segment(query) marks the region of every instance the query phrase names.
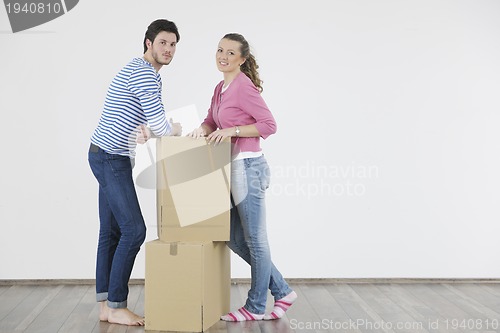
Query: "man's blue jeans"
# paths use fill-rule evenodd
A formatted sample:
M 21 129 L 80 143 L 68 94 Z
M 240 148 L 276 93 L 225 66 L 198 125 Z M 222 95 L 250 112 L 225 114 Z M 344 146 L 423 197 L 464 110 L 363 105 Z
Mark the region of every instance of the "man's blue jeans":
M 135 259 L 138 252 L 146 237 L 146 228 L 137 197 L 133 181 L 131 159 L 125 156 L 109 154 L 92 144 L 88 156 L 90 167 L 99 184 L 99 210 L 100 226 L 96 270 L 96 283 L 97 301 L 107 301 L 110 308 L 127 308 L 128 284 Z
M 272 262 L 268 243 L 266 227 L 265 192 L 269 185 L 270 177 L 270 171 L 266 160 L 263 156 L 232 161 L 231 182 L 231 189 L 232 199 L 230 235 L 229 247 L 251 266 L 251 285 L 245 307 L 250 313 L 261 314 L 265 313 L 267 294 L 269 288 L 276 301 L 289 294 L 292 290 Z

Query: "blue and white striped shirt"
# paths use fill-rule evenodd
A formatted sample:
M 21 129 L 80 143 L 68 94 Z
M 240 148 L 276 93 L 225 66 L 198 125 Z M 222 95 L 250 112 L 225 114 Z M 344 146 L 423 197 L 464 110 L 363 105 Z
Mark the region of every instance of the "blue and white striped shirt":
M 98 125 L 91 138 L 91 142 L 108 153 L 128 156 L 132 158 L 135 156 L 136 138 L 139 126 L 148 123 L 152 131 L 157 136 L 169 135 L 171 128 L 166 118 L 161 96 L 162 86 L 161 77 L 150 63 L 141 58 L 135 58 L 115 76 L 108 89 L 103 111 Z

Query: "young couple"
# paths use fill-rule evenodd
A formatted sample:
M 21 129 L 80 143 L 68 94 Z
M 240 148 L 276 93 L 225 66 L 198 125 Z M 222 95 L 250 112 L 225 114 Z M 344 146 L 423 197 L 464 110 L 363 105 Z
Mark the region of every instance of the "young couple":
M 176 25 L 171 21 L 160 19 L 150 23 L 144 38 L 144 54 L 142 58 L 135 58 L 118 73 L 109 87 L 100 121 L 92 136 L 89 152 L 89 165 L 99 184 L 99 209 L 100 227 L 97 253 L 96 280 L 97 300 L 100 304 L 100 320 L 127 325 L 144 325 L 144 318 L 127 309 L 128 284 L 135 258 L 145 239 L 146 229 L 133 182 L 132 171 L 136 142 L 143 143 L 153 136 L 181 135 L 182 129 L 180 124 L 167 122 L 161 97 L 162 83 L 158 71 L 173 59 L 180 36 Z M 260 147 L 260 138 L 265 138 L 276 132 L 276 123 L 261 95 L 262 87 L 255 58 L 250 52 L 249 44 L 241 34 L 231 33 L 224 36 L 219 42 L 215 56 L 217 68 L 223 73 L 224 79 L 215 88 L 208 114 L 201 126 L 187 135 L 194 138 L 206 137 L 207 141 L 217 143 L 228 137 L 232 137 L 233 153 L 231 183 L 231 223 L 229 247 L 251 266 L 251 286 L 245 306 L 220 318 L 227 321 L 266 320 L 281 318 L 297 297 L 272 262 L 266 233 L 265 192 L 269 184 L 269 168 Z M 275 300 L 274 307 L 270 313 L 265 313 L 267 294 L 269 288 Z

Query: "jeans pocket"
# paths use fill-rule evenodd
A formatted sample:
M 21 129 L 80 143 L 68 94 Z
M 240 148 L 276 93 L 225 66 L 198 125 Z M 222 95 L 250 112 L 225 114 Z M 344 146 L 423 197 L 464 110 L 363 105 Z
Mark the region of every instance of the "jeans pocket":
M 90 168 L 94 176 L 98 182 L 101 186 L 106 186 L 102 161 L 99 159 L 99 155 L 98 154 L 89 152 L 89 157 L 88 159 Z
M 264 191 L 268 189 L 271 182 L 271 170 L 270 170 L 266 160 L 263 156 L 259 161 L 258 163 L 259 163 L 257 168 L 259 172 L 260 180 L 260 188 Z
M 108 155 L 108 157 L 107 162 L 108 162 L 111 169 L 115 175 L 126 173 L 128 173 L 132 171 L 132 166 L 130 158 L 126 156 L 116 155 Z
M 264 191 L 268 189 L 270 184 L 270 171 L 268 166 L 262 170 L 261 179 L 261 189 Z M 266 165 L 267 166 L 267 162 Z
M 270 184 L 270 169 L 268 165 L 266 160 L 262 157 L 257 159 L 252 163 L 251 168 L 256 176 L 261 190 L 264 191 L 268 189 Z

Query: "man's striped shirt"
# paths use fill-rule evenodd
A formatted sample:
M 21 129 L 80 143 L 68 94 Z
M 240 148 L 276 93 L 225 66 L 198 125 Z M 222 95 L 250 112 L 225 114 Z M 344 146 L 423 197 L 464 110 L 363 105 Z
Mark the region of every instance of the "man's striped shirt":
M 91 138 L 91 142 L 110 154 L 117 154 L 131 157 L 135 157 L 136 137 L 140 125 L 148 124 L 155 136 L 163 136 L 170 133 L 171 128 L 166 118 L 161 96 L 162 86 L 161 77 L 150 63 L 141 58 L 135 58 L 130 62 L 115 76 L 109 87 L 105 101 L 104 108 L 98 125 Z

